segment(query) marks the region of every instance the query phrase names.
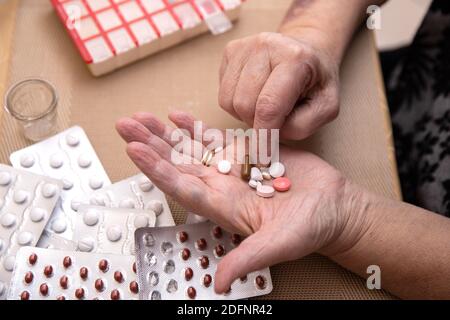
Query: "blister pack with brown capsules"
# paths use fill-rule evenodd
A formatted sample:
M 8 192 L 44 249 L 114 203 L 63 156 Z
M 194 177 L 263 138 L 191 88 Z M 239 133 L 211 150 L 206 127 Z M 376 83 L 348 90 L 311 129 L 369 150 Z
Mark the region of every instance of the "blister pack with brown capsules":
M 137 266 L 141 300 L 173 300 L 194 299 L 227 300 L 241 299 L 269 294 L 273 288 L 269 268 L 250 273 L 233 283 L 229 291 L 224 294 L 217 294 L 214 290 L 214 282 L 217 266 L 226 254 L 238 246 L 242 240 L 242 236 L 228 233 L 220 227 L 211 222 L 156 228 L 140 228 L 135 233 L 136 262 Z

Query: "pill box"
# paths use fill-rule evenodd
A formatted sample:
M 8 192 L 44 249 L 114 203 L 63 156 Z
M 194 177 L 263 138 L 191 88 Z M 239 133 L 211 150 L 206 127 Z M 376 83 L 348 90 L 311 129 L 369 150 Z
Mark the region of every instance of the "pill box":
M 82 204 L 88 204 L 113 208 L 137 209 L 142 210 L 149 210 L 155 213 L 156 217 L 156 226 L 171 226 L 175 225 L 171 212 L 164 194 L 143 174 L 138 174 L 113 184 L 91 194 L 77 202 L 72 203 L 75 210 Z
M 229 234 L 211 222 L 160 228 L 142 228 L 137 230 L 135 234 L 136 246 L 136 260 L 141 300 L 166 300 L 203 299 L 226 300 L 241 299 L 268 294 L 273 290 L 269 268 L 251 273 L 233 283 L 229 292 L 219 295 L 214 292 L 214 281 L 217 265 L 224 256 L 241 243 L 241 236 L 234 234 Z
M 156 214 L 152 211 L 148 210 L 126 209 L 84 205 L 79 208 L 75 221 L 75 226 L 74 241 L 77 245 L 77 250 L 85 252 L 92 252 L 131 255 L 134 255 L 134 233 L 137 228 L 148 227 L 154 227 L 156 219 Z
M 87 66 L 94 76 L 99 76 L 187 40 L 203 33 L 209 29 L 216 34 L 227 31 L 231 26 L 230 22 L 237 19 L 242 0 L 50 0 L 64 26 L 68 32 Z
M 11 154 L 10 159 L 13 167 L 52 177 L 63 181 L 63 191 L 61 194 L 61 202 L 56 209 L 46 229 L 47 231 L 56 233 L 68 239 L 72 239 L 73 235 L 73 220 L 76 213 L 73 209 L 73 203 L 76 203 L 80 197 L 86 197 L 93 192 L 111 184 L 111 182 L 102 165 L 86 134 L 82 128 L 75 126 L 50 138 L 15 152 Z
M 28 247 L 23 247 L 18 252 L 10 288 L 8 292 L 8 300 L 91 300 L 95 299 L 108 300 L 137 300 L 139 288 L 136 279 L 134 256 L 87 253 Z
M 40 237 L 59 199 L 63 183 L 57 180 L 0 164 L 0 299 L 5 297 L 6 288 L 12 274 L 16 253 L 21 246 L 34 246 Z

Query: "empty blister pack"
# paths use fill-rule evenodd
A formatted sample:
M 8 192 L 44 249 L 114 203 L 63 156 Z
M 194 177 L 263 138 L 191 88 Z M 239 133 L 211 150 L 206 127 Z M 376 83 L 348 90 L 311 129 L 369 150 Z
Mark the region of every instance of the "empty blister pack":
M 111 184 L 110 180 L 105 171 L 92 146 L 86 134 L 82 128 L 75 126 L 52 137 L 36 144 L 15 152 L 11 154 L 10 159 L 14 167 L 45 175 L 62 180 L 64 189 L 61 195 L 62 200 L 61 205 L 55 211 L 46 229 L 70 240 L 73 235 L 73 220 L 75 213 L 73 210 L 73 202 L 78 203 L 79 197 L 87 196 L 94 191 Z
M 16 253 L 21 246 L 35 246 L 43 231 L 59 199 L 62 187 L 62 183 L 57 180 L 0 164 L 0 298 L 4 297 L 7 284 L 12 274 Z
M 115 300 L 137 300 L 139 288 L 136 279 L 136 268 L 133 256 L 88 253 L 25 247 L 19 250 L 8 295 L 8 300 L 90 300 L 94 299 Z
M 136 229 L 144 227 L 155 227 L 156 216 L 154 212 L 149 210 L 128 209 L 118 208 L 112 208 L 84 205 L 79 208 L 75 223 L 74 241 L 77 245 L 77 250 L 85 252 L 93 252 L 132 255 L 134 254 L 134 233 Z
M 135 234 L 136 242 L 136 259 L 140 289 L 140 300 L 207 299 L 217 299 L 230 300 L 246 298 L 268 294 L 273 290 L 269 268 L 251 273 L 242 278 L 235 281 L 228 292 L 220 295 L 214 292 L 214 281 L 217 264 L 227 253 L 240 244 L 242 238 L 236 234 L 230 234 L 211 222 L 162 228 L 142 228 L 137 230 Z
M 138 209 L 143 210 L 150 210 L 156 214 L 156 226 L 171 226 L 175 225 L 171 212 L 164 194 L 143 174 L 139 174 L 113 184 L 88 196 L 88 198 L 80 201 L 78 205 L 87 204 L 116 208 Z M 78 206 L 73 207 L 78 209 Z

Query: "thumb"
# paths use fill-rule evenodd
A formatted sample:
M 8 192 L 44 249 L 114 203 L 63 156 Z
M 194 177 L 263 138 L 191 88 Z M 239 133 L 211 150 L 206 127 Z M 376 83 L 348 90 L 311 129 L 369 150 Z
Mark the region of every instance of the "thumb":
M 273 246 L 273 236 L 267 232 L 264 232 L 262 229 L 245 239 L 239 246 L 228 253 L 219 264 L 215 276 L 215 291 L 218 293 L 222 293 L 227 292 L 234 280 L 244 276 L 251 272 L 265 268 L 278 262 L 282 261 L 282 257 L 283 251 Z

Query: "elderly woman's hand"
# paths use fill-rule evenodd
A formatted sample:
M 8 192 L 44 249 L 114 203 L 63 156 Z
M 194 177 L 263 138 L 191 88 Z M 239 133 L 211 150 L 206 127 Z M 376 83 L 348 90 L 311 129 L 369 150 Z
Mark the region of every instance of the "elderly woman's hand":
M 265 199 L 258 196 L 240 176 L 240 165 L 234 164 L 230 175 L 220 174 L 214 166 L 208 167 L 201 165 L 198 160 L 191 159 L 192 164 L 184 164 L 174 165 L 171 160 L 175 143 L 171 138 L 174 129 L 164 124 L 149 113 L 140 113 L 133 117 L 120 120 L 117 124 L 118 131 L 128 144 L 127 151 L 130 157 L 141 170 L 163 191 L 189 210 L 210 219 L 228 230 L 248 236 L 237 248 L 229 252 L 219 264 L 215 279 L 215 290 L 220 293 L 226 291 L 234 280 L 251 272 L 284 261 L 296 259 L 317 251 L 327 254 L 335 254 L 350 247 L 358 238 L 360 229 L 354 226 L 358 223 L 355 215 L 351 216 L 354 195 L 351 184 L 335 169 L 311 153 L 280 147 L 280 160 L 286 167 L 287 175 L 292 182 L 291 190 L 284 193 L 277 193 L 272 199 Z M 187 114 L 178 112 L 171 115 L 170 119 L 180 127 L 192 133 L 194 119 Z M 234 147 L 230 145 L 224 151 Z
M 281 129 L 280 133 L 282 138 L 295 140 L 308 137 L 321 127 L 335 118 L 339 111 L 339 64 L 325 51 L 313 46 L 310 41 L 301 37 L 286 36 L 280 33 L 263 33 L 248 37 L 230 42 L 226 47 L 220 72 L 219 104 L 225 110 L 236 118 L 257 129 Z

